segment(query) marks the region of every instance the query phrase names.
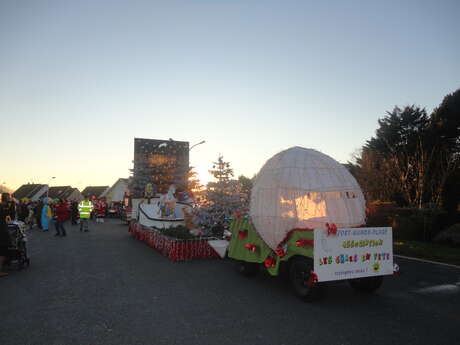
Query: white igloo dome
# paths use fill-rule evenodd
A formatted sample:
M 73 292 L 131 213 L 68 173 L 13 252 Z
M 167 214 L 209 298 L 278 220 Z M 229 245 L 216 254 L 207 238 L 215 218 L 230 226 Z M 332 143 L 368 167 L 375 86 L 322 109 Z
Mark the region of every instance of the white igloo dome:
M 274 250 L 292 228 L 326 228 L 326 223 L 333 224 L 340 228 L 361 226 L 365 221 L 365 202 L 363 194 L 356 180 L 345 167 L 330 157 L 315 150 L 299 147 L 292 147 L 277 154 L 268 160 L 257 175 L 251 195 L 250 214 L 253 224 L 264 241 Z

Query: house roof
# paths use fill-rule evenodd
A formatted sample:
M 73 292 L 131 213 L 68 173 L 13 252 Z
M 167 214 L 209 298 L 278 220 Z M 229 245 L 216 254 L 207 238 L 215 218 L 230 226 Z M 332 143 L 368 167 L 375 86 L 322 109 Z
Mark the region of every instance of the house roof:
M 105 190 L 102 194 L 102 196 L 105 196 L 112 190 L 120 183 L 123 183 L 128 184 L 129 182 L 129 178 L 119 178 L 114 184 Z
M 88 186 L 82 191 L 82 195 L 85 196 L 96 196 L 96 198 L 99 198 L 103 192 L 109 188 L 109 186 Z
M 65 199 L 69 198 L 75 189 L 76 188 L 74 188 L 70 186 L 55 186 L 49 188 L 48 195 L 50 198 L 55 199 L 60 198 Z
M 42 184 L 25 184 L 20 187 L 11 195 L 16 199 L 31 198 L 37 193 L 44 187 L 46 187 L 46 185 Z

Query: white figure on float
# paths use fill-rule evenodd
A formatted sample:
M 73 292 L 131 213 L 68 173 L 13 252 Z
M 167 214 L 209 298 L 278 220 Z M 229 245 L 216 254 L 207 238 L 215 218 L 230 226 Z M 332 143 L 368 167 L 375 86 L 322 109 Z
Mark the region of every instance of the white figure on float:
M 168 193 L 166 194 L 161 195 L 160 200 L 160 205 L 161 213 L 163 217 L 173 218 L 175 217 L 176 199 L 174 195 L 176 188 L 174 184 L 172 184 L 169 188 Z

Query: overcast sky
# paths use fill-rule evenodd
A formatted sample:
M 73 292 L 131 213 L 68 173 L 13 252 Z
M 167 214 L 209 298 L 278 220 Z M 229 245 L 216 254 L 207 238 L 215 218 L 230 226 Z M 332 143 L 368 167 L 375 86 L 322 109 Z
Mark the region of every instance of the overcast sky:
M 232 165 L 236 174 L 251 176 L 273 155 L 292 146 L 315 148 L 343 163 L 375 133 L 377 121 L 396 105 L 416 104 L 431 110 L 440 103 L 445 95 L 460 87 L 460 1 L 268 1 L 209 0 L 165 1 L 14 1 L 0 0 L 0 155 L 1 159 L 0 182 L 14 189 L 27 182 L 46 183 L 55 175 L 52 185 L 73 185 L 81 189 L 88 185 L 111 185 L 120 177 L 127 177 L 132 164 L 135 137 L 189 141 L 191 145 L 202 140 L 207 142 L 191 150 L 191 165 L 195 166 L 204 182 L 210 178 L 206 173 L 220 152 Z

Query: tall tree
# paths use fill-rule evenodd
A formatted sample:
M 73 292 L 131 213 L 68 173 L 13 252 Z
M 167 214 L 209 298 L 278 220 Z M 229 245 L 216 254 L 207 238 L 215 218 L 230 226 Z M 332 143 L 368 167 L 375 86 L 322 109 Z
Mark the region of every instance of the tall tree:
M 460 175 L 460 88 L 454 92 L 446 96 L 438 107 L 433 112 L 430 125 L 433 140 L 433 146 L 437 153 L 436 155 L 437 159 L 433 162 L 431 188 L 433 196 L 433 200 L 438 204 L 442 204 L 448 210 L 455 210 L 460 201 L 460 194 L 458 191 L 460 187 L 460 183 L 458 178 Z
M 219 155 L 217 161 L 213 163 L 213 169 L 208 171 L 213 175 L 215 181 L 207 183 L 206 198 L 208 203 L 207 212 L 213 223 L 224 225 L 226 223 L 228 218 L 232 216 L 241 206 L 241 198 L 238 189 L 238 185 L 237 181 L 232 179 L 234 174 L 229 162 L 224 161 L 223 155 Z
M 421 206 L 426 197 L 426 187 L 427 171 L 434 157 L 428 141 L 429 135 L 429 118 L 425 110 L 415 106 L 407 106 L 403 109 L 396 107 L 383 118 L 379 120 L 379 127 L 376 132 L 376 136 L 370 139 L 364 147 L 364 152 L 371 152 L 375 154 L 380 166 L 385 170 L 382 172 L 388 175 L 387 182 L 395 183 L 397 188 L 401 192 L 404 202 L 411 206 Z M 382 185 L 381 188 L 388 188 L 388 185 Z
M 455 209 L 460 201 L 460 195 L 457 191 L 460 186 L 458 179 L 460 166 L 460 89 L 446 96 L 440 106 L 434 110 L 431 115 L 427 116 L 426 110 L 415 106 L 408 106 L 404 108 L 396 107 L 383 118 L 379 120 L 379 127 L 376 131 L 376 135 L 368 141 L 356 158 L 351 170 L 357 178 L 363 189 L 368 200 L 400 201 L 401 204 L 420 207 L 425 203 L 429 203 L 449 209 Z
M 253 185 L 253 179 L 247 177 L 241 174 L 238 178 L 238 186 L 241 199 L 241 201 L 245 204 L 246 208 L 249 206 L 249 202 L 251 197 L 251 193 Z
M 194 169 L 194 167 L 190 167 L 187 175 L 188 185 L 188 190 L 195 194 L 195 193 L 200 191 L 203 189 L 203 185 L 201 185 L 200 181 L 197 175 L 197 173 Z

